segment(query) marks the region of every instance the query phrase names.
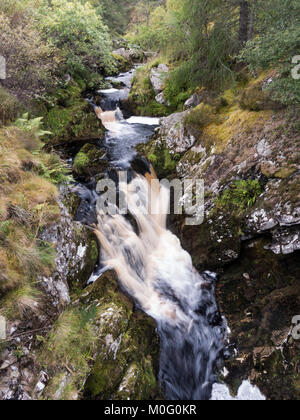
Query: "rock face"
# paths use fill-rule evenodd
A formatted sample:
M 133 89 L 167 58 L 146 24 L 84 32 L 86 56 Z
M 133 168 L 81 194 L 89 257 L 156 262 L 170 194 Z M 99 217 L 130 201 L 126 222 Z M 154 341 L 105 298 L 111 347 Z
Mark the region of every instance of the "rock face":
M 240 108 L 239 99 L 227 91 L 221 101 L 210 101 L 208 106 L 199 107 L 162 119 L 162 126 L 150 144 L 142 147 L 161 177 L 176 178 L 205 179 L 205 197 L 204 222 L 198 226 L 186 226 L 184 215 L 170 218 L 171 228 L 180 238 L 183 246 L 192 256 L 195 265 L 200 271 L 209 269 L 221 275 L 218 290 L 220 306 L 229 323 L 232 341 L 239 353 L 225 364 L 230 374 L 221 379 L 230 385 L 232 391 L 236 392 L 244 379 L 250 378 L 252 383 L 258 385 L 268 399 L 300 399 L 300 370 L 296 360 L 300 354 L 299 342 L 295 341 L 290 334 L 292 319 L 299 311 L 300 306 L 298 284 L 299 273 L 300 205 L 300 166 L 298 150 L 300 135 L 297 129 L 297 110 L 291 118 L 282 110 L 261 107 L 255 111 Z M 159 172 L 163 161 L 164 172 Z M 192 106 L 193 98 L 186 106 Z
M 69 288 L 76 287 L 84 287 L 87 281 L 93 272 L 99 256 L 98 247 L 96 239 L 89 229 L 78 222 L 74 222 L 74 218 L 78 205 L 78 198 L 71 193 L 66 188 L 62 188 L 60 201 L 61 211 L 61 216 L 60 223 L 49 227 L 41 233 L 41 238 L 46 241 L 54 243 L 57 250 L 56 265 L 57 270 L 52 277 L 43 279 L 43 284 L 47 293 L 52 293 L 49 289 L 49 285 L 53 284 L 58 291 L 59 298 L 65 304 L 70 303 L 70 298 L 67 292 Z
M 158 134 L 158 139 L 166 143 L 167 148 L 172 152 L 177 153 L 185 153 L 195 144 L 196 140 L 194 136 L 186 130 L 184 123 L 184 119 L 188 112 L 183 112 L 181 113 L 177 113 L 161 119 L 161 125 L 160 130 Z
M 150 80 L 156 95 L 156 101 L 160 103 L 164 103 L 164 98 L 161 94 L 164 88 L 165 79 L 167 74 L 169 71 L 169 67 L 163 64 L 159 64 L 158 67 L 155 67 L 151 69 L 150 76 Z

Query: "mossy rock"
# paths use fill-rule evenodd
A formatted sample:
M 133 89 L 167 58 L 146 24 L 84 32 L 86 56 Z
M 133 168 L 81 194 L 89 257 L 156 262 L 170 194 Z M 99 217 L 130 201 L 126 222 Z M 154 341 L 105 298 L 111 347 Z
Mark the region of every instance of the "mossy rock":
M 178 153 L 172 153 L 167 147 L 165 141 L 158 141 L 155 137 L 151 141 L 146 144 L 137 145 L 137 149 L 140 154 L 145 156 L 152 165 L 159 179 L 170 178 L 174 177 L 176 174 L 176 167 L 182 155 Z
M 45 123 L 45 127 L 53 134 L 49 138 L 49 142 L 53 144 L 66 143 L 82 140 L 95 139 L 100 139 L 104 137 L 105 130 L 101 122 L 97 117 L 88 103 L 84 100 L 79 100 L 70 107 L 65 107 L 57 105 L 50 110 L 46 116 L 44 121 Z
M 126 394 L 126 398 L 135 399 L 146 399 L 155 398 L 160 391 L 156 380 L 159 354 L 159 343 L 155 328 L 155 322 L 143 313 L 134 311 L 133 303 L 122 293 L 118 285 L 117 277 L 113 271 L 107 271 L 99 279 L 77 295 L 68 309 L 63 313 L 40 350 L 39 359 L 43 367 L 50 376 L 50 381 L 42 398 L 57 399 L 118 399 Z M 132 381 L 132 370 L 135 374 Z
M 102 173 L 106 171 L 108 167 L 108 161 L 106 157 L 106 150 L 102 148 L 98 148 L 94 145 L 90 144 L 86 144 L 79 152 L 76 156 L 72 168 L 74 175 L 86 179 L 88 179 L 93 176 Z
M 135 399 L 148 399 L 157 395 L 159 390 L 156 378 L 157 374 L 159 353 L 159 342 L 155 331 L 156 327 L 155 322 L 141 312 L 134 312 L 131 301 L 120 292 L 116 279 L 108 273 L 98 280 L 89 294 L 94 297 L 103 294 L 102 303 L 98 308 L 97 318 L 102 326 L 101 331 L 102 342 L 106 344 L 100 352 L 93 369 L 86 383 L 85 390 L 85 397 L 89 399 L 121 399 L 126 393 L 126 398 Z
M 132 67 L 133 65 L 132 61 L 128 60 L 124 57 L 118 54 L 114 54 L 112 53 L 113 58 L 115 59 L 118 70 L 118 72 L 125 72 L 129 71 Z

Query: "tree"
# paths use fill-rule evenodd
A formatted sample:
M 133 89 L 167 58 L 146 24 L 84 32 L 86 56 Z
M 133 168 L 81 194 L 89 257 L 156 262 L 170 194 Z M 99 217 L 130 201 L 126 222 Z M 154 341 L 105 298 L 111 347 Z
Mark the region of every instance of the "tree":
M 249 23 L 250 11 L 249 2 L 246 0 L 242 0 L 239 2 L 240 12 L 239 33 L 239 40 L 242 44 L 247 42 L 248 41 L 249 31 Z

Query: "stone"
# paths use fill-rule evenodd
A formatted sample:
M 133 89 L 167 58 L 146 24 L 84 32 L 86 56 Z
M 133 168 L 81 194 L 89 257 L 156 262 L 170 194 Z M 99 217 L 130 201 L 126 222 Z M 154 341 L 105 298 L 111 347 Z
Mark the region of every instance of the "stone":
M 162 92 L 158 94 L 158 96 L 157 94 L 155 98 L 156 102 L 157 102 L 162 105 L 166 102 L 165 101 L 164 93 Z
M 194 93 L 184 104 L 184 108 L 187 109 L 189 109 L 197 106 L 201 103 L 201 99 L 199 95 L 196 93 Z
M 258 144 L 257 146 L 257 150 L 258 154 L 264 157 L 267 157 L 271 155 L 272 154 L 272 150 L 270 145 L 266 139 L 262 139 Z
M 163 89 L 166 76 L 169 70 L 168 66 L 164 65 L 165 64 L 161 64 L 157 67 L 155 67 L 151 69 L 150 76 L 150 80 L 156 95 L 157 95 L 162 92 Z

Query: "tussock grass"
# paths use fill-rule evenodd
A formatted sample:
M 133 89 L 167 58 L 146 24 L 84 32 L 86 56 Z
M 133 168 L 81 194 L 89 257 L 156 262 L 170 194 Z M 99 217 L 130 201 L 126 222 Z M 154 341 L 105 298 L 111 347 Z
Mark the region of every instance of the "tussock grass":
M 53 270 L 56 252 L 53 244 L 45 243 L 39 239 L 40 229 L 58 220 L 60 211 L 57 201 L 58 191 L 55 184 L 66 181 L 68 177 L 67 169 L 58 156 L 49 155 L 42 151 L 42 143 L 40 139 L 43 134 L 41 119 L 30 120 L 25 114 L 22 119 L 17 120 L 16 125 L 0 129 L 0 296 L 1 300 L 0 312 L 10 319 L 18 319 L 37 313 L 42 302 L 42 297 L 38 289 L 38 280 L 40 276 L 49 276 Z

